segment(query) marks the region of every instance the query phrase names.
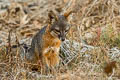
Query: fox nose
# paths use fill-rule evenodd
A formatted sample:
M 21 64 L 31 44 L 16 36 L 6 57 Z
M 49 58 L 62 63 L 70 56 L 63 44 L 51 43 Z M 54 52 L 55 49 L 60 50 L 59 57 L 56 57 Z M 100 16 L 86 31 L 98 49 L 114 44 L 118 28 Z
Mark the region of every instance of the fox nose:
M 62 34 L 58 36 L 61 41 L 65 41 L 65 37 L 64 34 Z
M 65 41 L 65 38 L 60 39 L 63 41 Z

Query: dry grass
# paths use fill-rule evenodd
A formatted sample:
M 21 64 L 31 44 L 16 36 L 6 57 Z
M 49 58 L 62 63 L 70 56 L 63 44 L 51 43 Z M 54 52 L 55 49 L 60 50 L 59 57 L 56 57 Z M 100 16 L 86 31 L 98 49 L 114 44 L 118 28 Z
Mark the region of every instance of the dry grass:
M 3 80 L 75 80 L 73 79 L 80 80 L 115 80 L 120 79 L 120 31 L 119 33 L 120 27 L 120 21 L 119 23 L 120 18 L 119 13 L 120 15 L 120 1 L 118 0 L 75 0 L 75 1 L 72 7 L 71 8 L 71 4 L 72 0 L 52 0 L 48 0 L 45 2 L 41 0 L 40 1 L 35 0 L 35 1 L 24 2 L 20 3 L 14 3 L 12 2 L 8 4 L 7 3 L 2 7 L 0 7 L 1 8 L 0 17 L 0 40 L 2 41 L 0 44 L 0 79 Z M 46 74 L 42 74 L 38 71 L 35 72 L 30 70 L 28 66 L 32 65 L 22 61 L 21 60 L 19 56 L 19 47 L 17 48 L 13 48 L 12 45 L 16 45 L 19 41 L 20 44 L 24 43 L 29 45 L 31 43 L 31 39 L 38 30 L 44 25 L 48 23 L 47 18 L 48 20 L 47 14 L 50 9 L 56 10 L 60 10 L 59 7 L 62 7 L 61 11 L 63 12 L 70 7 L 71 10 L 72 8 L 75 12 L 69 17 L 69 21 L 71 24 L 71 29 L 68 35 L 68 40 L 67 40 L 62 44 L 60 53 L 61 61 L 59 67 L 56 71 L 55 75 L 54 75 L 49 72 Z M 10 39 L 8 38 L 10 29 L 11 30 L 12 30 L 10 37 Z M 8 7 L 8 11 L 7 9 L 3 9 L 6 4 Z M 113 66 L 113 62 L 114 64 L 116 66 Z

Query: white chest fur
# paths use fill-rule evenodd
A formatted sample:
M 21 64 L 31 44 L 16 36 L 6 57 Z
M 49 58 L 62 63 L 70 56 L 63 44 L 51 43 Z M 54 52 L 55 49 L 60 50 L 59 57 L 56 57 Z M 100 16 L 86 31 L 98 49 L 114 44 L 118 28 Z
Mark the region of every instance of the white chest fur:
M 59 49 L 61 48 L 57 47 L 49 47 L 45 49 L 44 48 L 43 54 L 45 54 L 51 50 L 52 50 L 56 53 L 59 53 Z
M 47 40 L 52 43 L 46 48 L 44 48 L 43 53 L 44 54 L 48 53 L 50 51 L 54 51 L 57 55 L 59 53 L 60 47 L 61 46 L 55 45 L 62 42 L 57 38 L 54 39 L 50 41 L 48 38 Z

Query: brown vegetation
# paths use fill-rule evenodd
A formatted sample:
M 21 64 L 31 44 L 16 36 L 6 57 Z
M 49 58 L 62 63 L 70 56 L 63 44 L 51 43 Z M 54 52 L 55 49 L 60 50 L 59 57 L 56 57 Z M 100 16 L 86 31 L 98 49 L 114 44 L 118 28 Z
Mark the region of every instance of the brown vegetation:
M 120 1 L 118 0 L 33 0 L 35 1 L 31 0 L 30 1 L 20 2 L 11 2 L 7 3 L 0 2 L 0 36 L 0 79 L 3 80 L 72 80 L 76 79 L 77 80 L 106 80 L 110 79 L 115 80 L 120 79 L 120 30 Z M 37 65 L 24 62 L 22 62 L 19 56 L 19 51 L 18 53 L 19 47 L 12 46 L 15 45 L 17 46 L 24 43 L 28 45 L 31 43 L 31 39 L 34 35 L 36 33 L 45 25 L 49 22 L 48 17 L 47 15 L 49 10 L 55 10 L 56 13 L 63 12 L 69 8 L 72 9 L 76 12 L 69 17 L 69 23 L 71 23 L 71 29 L 68 35 L 67 36 L 68 40 L 67 40 L 62 44 L 60 53 L 61 61 L 56 71 L 56 75 L 52 75 L 49 71 L 48 74 L 44 75 L 42 74 L 38 71 L 34 72 L 29 69 L 30 65 Z M 75 4 L 71 7 L 72 2 Z M 108 77 L 107 74 L 109 74 L 110 75 Z M 10 33 L 8 32 L 11 31 Z

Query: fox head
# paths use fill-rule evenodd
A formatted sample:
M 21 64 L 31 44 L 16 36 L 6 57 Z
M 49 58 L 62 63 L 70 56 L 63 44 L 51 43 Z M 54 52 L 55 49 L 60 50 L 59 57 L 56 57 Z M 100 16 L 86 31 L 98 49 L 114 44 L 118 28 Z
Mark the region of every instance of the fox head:
M 54 14 L 51 10 L 49 14 L 48 13 L 49 18 L 49 22 L 51 26 L 50 27 L 50 32 L 52 36 L 57 37 L 62 41 L 64 41 L 66 37 L 66 35 L 70 28 L 70 25 L 68 23 L 68 17 L 71 13 L 73 11 L 70 11 L 66 13 L 65 13 L 62 15 L 58 15 Z M 54 20 L 54 21 L 53 22 L 53 20 Z

